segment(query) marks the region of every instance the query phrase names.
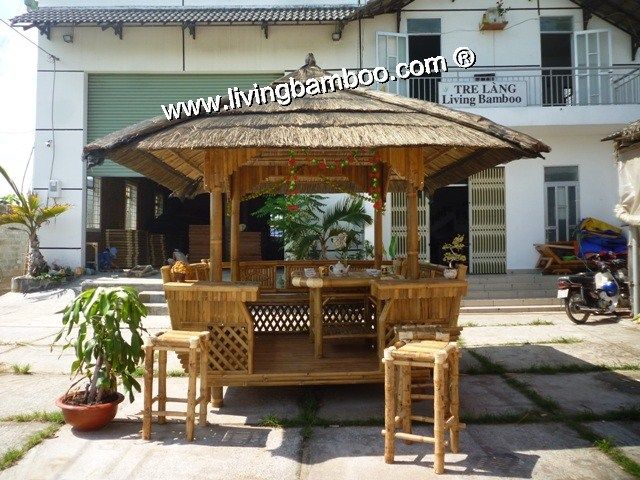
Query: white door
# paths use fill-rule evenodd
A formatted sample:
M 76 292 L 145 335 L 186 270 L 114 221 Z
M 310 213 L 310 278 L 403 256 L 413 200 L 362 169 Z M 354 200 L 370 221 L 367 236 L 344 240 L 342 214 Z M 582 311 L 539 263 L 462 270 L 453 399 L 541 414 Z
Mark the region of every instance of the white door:
M 611 73 L 610 68 L 612 64 L 610 34 L 609 30 L 589 30 L 574 32 L 574 38 L 576 97 L 578 105 L 602 105 L 611 103 L 612 97 Z
M 395 75 L 396 65 L 400 62 L 408 63 L 408 35 L 399 33 L 381 32 L 377 32 L 376 40 L 377 58 L 377 65 L 387 68 L 391 76 Z M 408 87 L 407 80 L 388 81 L 386 84 L 378 85 L 378 89 L 384 91 L 404 96 L 408 96 Z

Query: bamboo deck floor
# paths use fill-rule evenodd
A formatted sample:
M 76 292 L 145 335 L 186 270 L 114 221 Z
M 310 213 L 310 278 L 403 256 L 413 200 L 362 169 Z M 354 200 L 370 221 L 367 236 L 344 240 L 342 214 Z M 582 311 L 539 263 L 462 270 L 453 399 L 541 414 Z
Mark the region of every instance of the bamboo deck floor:
M 214 382 L 223 385 L 295 385 L 373 383 L 384 381 L 377 352 L 370 341 L 362 339 L 327 340 L 324 344 L 324 357 L 315 359 L 314 346 L 307 333 L 281 334 L 256 334 L 254 340 L 254 368 L 252 374 L 237 374 L 231 373 L 215 378 Z

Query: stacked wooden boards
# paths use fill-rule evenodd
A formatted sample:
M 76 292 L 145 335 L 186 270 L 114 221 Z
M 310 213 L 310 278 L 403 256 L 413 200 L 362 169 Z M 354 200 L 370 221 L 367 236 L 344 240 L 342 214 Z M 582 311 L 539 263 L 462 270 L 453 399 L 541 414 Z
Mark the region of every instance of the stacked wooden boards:
M 209 259 L 209 225 L 190 225 L 189 230 L 189 260 L 192 262 L 198 262 L 202 259 Z M 262 259 L 261 250 L 261 232 L 240 232 L 239 241 L 239 259 L 245 261 L 257 261 Z
M 146 265 L 149 261 L 149 240 L 147 231 L 139 230 L 106 229 L 106 246 L 117 248 L 117 252 L 114 263 L 118 268 L 131 268 L 137 265 Z
M 157 267 L 163 266 L 167 258 L 166 238 L 164 234 L 149 234 L 149 262 L 152 266 Z

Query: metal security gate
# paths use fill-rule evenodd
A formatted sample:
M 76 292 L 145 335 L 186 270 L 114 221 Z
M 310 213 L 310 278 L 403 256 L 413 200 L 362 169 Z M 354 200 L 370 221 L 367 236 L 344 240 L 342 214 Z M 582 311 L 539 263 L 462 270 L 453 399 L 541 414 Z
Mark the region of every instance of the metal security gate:
M 477 274 L 506 273 L 506 231 L 505 206 L 504 167 L 494 167 L 469 177 L 469 235 L 470 271 Z
M 391 196 L 390 204 L 391 222 L 391 235 L 398 237 L 398 247 L 397 252 L 398 256 L 406 256 L 406 238 L 407 234 L 406 219 L 406 194 L 403 192 L 394 192 L 390 194 Z M 430 261 L 430 249 L 429 226 L 430 219 L 429 208 L 429 200 L 424 192 L 419 192 L 418 197 L 418 217 L 419 247 L 419 261 Z

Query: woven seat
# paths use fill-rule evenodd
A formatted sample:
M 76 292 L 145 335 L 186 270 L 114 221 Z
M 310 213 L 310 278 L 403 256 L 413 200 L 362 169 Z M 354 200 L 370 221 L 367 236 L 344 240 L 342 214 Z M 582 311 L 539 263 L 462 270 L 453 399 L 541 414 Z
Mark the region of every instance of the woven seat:
M 385 462 L 393 463 L 395 455 L 395 440 L 400 439 L 409 442 L 434 443 L 434 470 L 437 475 L 444 472 L 444 447 L 449 446 L 452 452 L 457 453 L 459 444 L 459 430 L 465 426 L 459 422 L 459 390 L 458 381 L 459 351 L 456 343 L 432 339 L 424 339 L 407 343 L 400 341 L 394 346 L 385 349 L 383 361 L 385 370 L 385 429 L 381 432 L 385 437 Z M 433 400 L 433 417 L 412 414 L 412 401 Z M 412 422 L 434 423 L 434 437 L 412 434 Z M 412 384 L 412 375 L 423 369 L 433 370 L 433 383 Z M 433 387 L 433 394 L 414 392 L 413 387 Z M 449 430 L 450 438 L 448 442 L 444 439 L 446 430 Z
M 194 439 L 195 409 L 199 404 L 199 422 L 201 426 L 206 424 L 207 406 L 210 396 L 208 390 L 206 377 L 207 369 L 207 356 L 209 331 L 201 332 L 171 330 L 148 338 L 145 347 L 144 403 L 142 439 L 150 439 L 152 418 L 157 417 L 159 423 L 165 423 L 167 416 L 186 417 L 186 435 L 188 442 Z M 188 387 L 187 398 L 166 397 L 167 361 L 167 351 L 171 351 L 188 354 Z M 157 396 L 153 397 L 154 357 L 156 350 L 158 354 L 158 385 Z M 181 402 L 187 404 L 186 412 L 176 411 L 167 411 L 166 406 L 167 402 Z M 200 376 L 200 396 L 196 399 L 196 383 L 198 372 Z M 152 406 L 157 400 L 158 410 L 152 410 Z

